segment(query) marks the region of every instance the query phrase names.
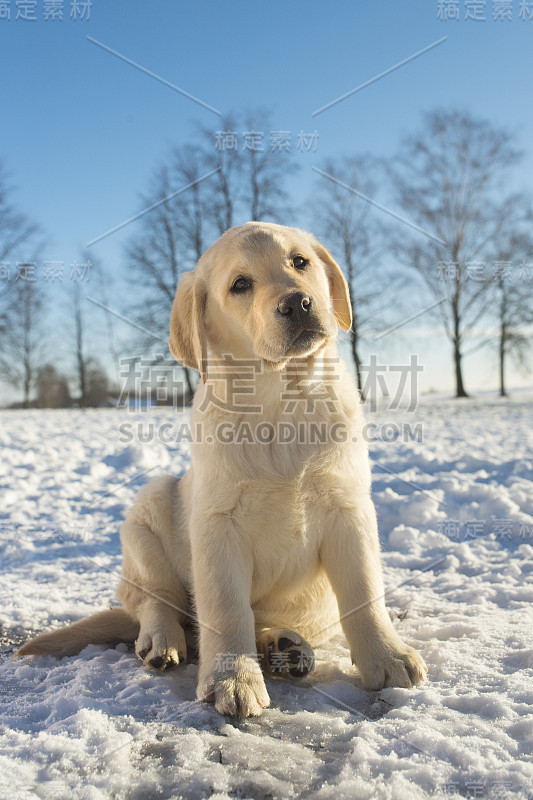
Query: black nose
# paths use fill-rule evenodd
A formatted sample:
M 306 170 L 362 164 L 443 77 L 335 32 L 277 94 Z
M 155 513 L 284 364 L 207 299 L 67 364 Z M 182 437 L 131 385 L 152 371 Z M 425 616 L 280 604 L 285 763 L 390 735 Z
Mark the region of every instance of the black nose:
M 302 322 L 307 319 L 313 302 L 309 296 L 301 292 L 293 292 L 282 297 L 278 302 L 277 311 L 281 314 L 289 318 L 293 322 Z

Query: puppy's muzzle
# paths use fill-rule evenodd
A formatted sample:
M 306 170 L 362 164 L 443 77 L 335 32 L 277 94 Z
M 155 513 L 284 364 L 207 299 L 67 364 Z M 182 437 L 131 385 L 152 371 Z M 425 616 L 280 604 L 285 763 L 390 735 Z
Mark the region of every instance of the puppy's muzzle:
M 277 307 L 277 312 L 284 317 L 291 326 L 298 327 L 306 327 L 309 323 L 312 305 L 312 299 L 307 295 L 301 292 L 293 292 L 283 296 L 279 301 Z

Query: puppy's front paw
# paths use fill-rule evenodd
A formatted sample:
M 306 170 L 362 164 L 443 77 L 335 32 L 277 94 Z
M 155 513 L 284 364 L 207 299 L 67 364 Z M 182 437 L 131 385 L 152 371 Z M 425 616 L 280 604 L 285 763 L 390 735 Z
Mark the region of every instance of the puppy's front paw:
M 387 687 L 397 687 L 410 688 L 426 679 L 428 670 L 424 661 L 417 651 L 403 643 L 400 638 L 391 642 L 382 642 L 379 648 L 371 649 L 361 655 L 354 661 L 361 675 L 364 688 L 370 690 L 377 690 Z
M 214 702 L 216 710 L 221 714 L 240 717 L 259 716 L 264 708 L 270 705 L 270 701 L 259 665 L 256 660 L 249 656 L 243 655 L 234 658 L 229 669 L 216 671 L 205 676 L 200 676 L 197 692 L 198 699 L 203 701 Z
M 146 667 L 163 671 L 170 667 L 186 661 L 186 655 L 187 651 L 184 631 L 180 625 L 176 625 L 172 630 L 164 630 L 152 631 L 141 628 L 135 647 L 136 654 L 142 660 Z

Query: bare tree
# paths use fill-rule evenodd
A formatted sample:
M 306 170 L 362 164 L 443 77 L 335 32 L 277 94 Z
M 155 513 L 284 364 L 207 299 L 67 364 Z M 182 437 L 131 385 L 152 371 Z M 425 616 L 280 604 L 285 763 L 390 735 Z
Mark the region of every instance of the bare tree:
M 86 250 L 82 250 L 80 261 L 76 260 L 72 263 L 68 280 L 61 284 L 63 303 L 66 307 L 65 316 L 70 319 L 67 338 L 59 346 L 72 365 L 70 372 L 71 383 L 76 387 L 76 401 L 82 409 L 90 405 L 89 397 L 89 382 L 88 373 L 94 358 L 92 354 L 106 352 L 101 341 L 106 339 L 115 372 L 115 388 L 118 389 L 118 358 L 114 344 L 112 315 L 106 310 L 108 306 L 104 276 L 101 262 Z M 101 308 L 97 308 L 87 301 L 93 300 L 95 294 L 100 294 L 100 301 L 95 301 Z M 99 318 L 102 312 L 105 316 L 105 328 L 101 324 Z M 96 279 L 97 291 L 89 287 Z
M 41 292 L 42 284 L 37 285 L 36 266 L 35 260 L 39 246 L 37 238 L 40 233 L 40 228 L 16 209 L 10 199 L 12 189 L 9 185 L 5 168 L 0 162 L 0 268 L 2 280 L 0 284 L 0 378 L 12 386 L 23 388 L 24 406 L 30 407 L 30 393 L 34 381 L 40 337 L 42 330 L 42 314 L 43 300 Z M 21 251 L 32 256 L 17 261 L 17 256 Z
M 4 166 L 0 163 L 0 262 L 4 262 L 22 249 L 28 252 L 28 245 L 34 240 L 39 231 L 38 226 L 30 221 L 26 216 L 17 210 L 9 199 L 12 189 L 8 183 L 8 177 Z
M 500 396 L 507 396 L 505 376 L 506 366 L 509 357 L 524 370 L 530 367 L 531 329 L 533 322 L 533 239 L 527 230 L 520 231 L 515 229 L 498 242 L 497 259 L 493 263 L 493 274 L 495 285 L 495 292 L 493 300 L 493 307 L 496 311 L 498 326 L 497 345 Z M 530 222 L 532 216 L 528 214 Z
M 148 207 L 157 204 L 143 219 L 140 231 L 127 244 L 126 257 L 140 294 L 134 306 L 135 318 L 144 330 L 137 338 L 141 348 L 152 347 L 156 341 L 162 354 L 166 353 L 170 312 L 181 270 L 192 267 L 199 248 L 203 245 L 202 218 L 198 218 L 197 205 L 202 201 L 199 193 L 191 200 L 187 190 L 180 196 L 175 193 L 188 184 L 177 186 L 174 181 L 176 175 L 183 177 L 185 154 L 175 150 L 171 167 L 165 166 L 159 169 L 153 179 L 149 192 L 143 196 L 143 206 Z M 191 369 L 183 367 L 190 396 L 194 391 L 194 382 Z M 190 204 L 186 214 L 187 194 Z
M 91 262 L 91 272 L 96 278 L 99 296 L 105 318 L 106 333 L 108 349 L 113 367 L 114 392 L 119 392 L 119 359 L 115 342 L 114 319 L 113 314 L 108 310 L 109 306 L 107 286 L 109 279 L 108 274 L 104 274 L 104 269 L 103 264 L 92 255 Z
M 68 315 L 71 319 L 70 334 L 68 341 L 69 354 L 73 361 L 73 373 L 78 392 L 78 401 L 81 408 L 87 407 L 87 365 L 88 361 L 87 346 L 92 333 L 88 318 L 88 309 L 86 299 L 86 291 L 93 269 L 93 264 L 85 251 L 80 262 L 76 260 L 72 263 L 69 278 L 62 286 L 68 306 Z
M 208 225 L 208 230 L 219 235 L 240 221 L 258 220 L 283 221 L 289 212 L 288 197 L 285 187 L 288 176 L 298 170 L 289 152 L 282 146 L 272 145 L 271 134 L 273 127 L 270 114 L 265 109 L 256 109 L 223 117 L 220 124 L 214 127 L 202 126 L 198 127 L 199 147 L 201 148 L 205 169 L 217 169 L 205 195 L 204 212 L 208 220 L 214 224 L 215 231 Z
M 376 194 L 376 185 L 370 174 L 375 166 L 367 155 L 326 162 L 323 166 L 312 204 L 313 227 L 343 267 L 348 283 L 353 315 L 353 323 L 350 332 L 350 342 L 359 391 L 363 396 L 363 384 L 361 372 L 361 341 L 376 323 L 376 319 L 384 305 L 384 296 L 393 283 L 393 275 L 388 275 L 386 280 L 379 260 L 382 254 L 381 231 L 379 224 L 371 213 L 368 205 L 346 187 L 372 197 Z
M 424 128 L 404 140 L 390 168 L 396 200 L 403 216 L 420 229 L 414 234 L 411 227 L 395 225 L 394 250 L 404 263 L 418 271 L 438 305 L 445 331 L 452 344 L 457 397 L 466 397 L 462 362 L 465 340 L 472 333 L 487 310 L 491 283 L 475 273 L 476 264 L 483 263 L 513 216 L 516 198 L 511 197 L 505 185 L 509 170 L 520 159 L 510 135 L 485 121 L 476 119 L 466 112 L 437 110 L 426 115 Z
M 208 186 L 209 191 L 204 194 L 204 213 L 206 220 L 210 223 L 208 227 L 210 236 L 221 235 L 235 224 L 236 214 L 238 213 L 242 190 L 242 175 L 243 167 L 238 136 L 239 123 L 234 115 L 222 117 L 220 125 L 213 127 L 202 125 L 197 128 L 199 143 L 202 151 L 203 161 L 206 171 L 216 170 Z
M 18 264 L 16 277 L 10 283 L 7 294 L 8 301 L 0 318 L 0 332 L 2 345 L 0 349 L 0 368 L 4 379 L 13 386 L 22 388 L 24 407 L 31 408 L 31 394 L 41 358 L 44 336 L 43 313 L 44 306 L 42 290 L 42 283 L 37 281 L 33 273 L 34 263 Z
M 202 178 L 208 171 L 206 167 L 204 151 L 197 145 L 188 144 L 180 148 L 175 148 L 171 160 L 171 192 L 181 192 L 172 201 L 168 207 L 174 216 L 179 233 L 182 256 L 188 257 L 193 261 L 197 261 L 206 248 L 205 241 L 206 234 L 209 228 L 209 223 L 206 213 L 206 187 L 202 186 Z
M 85 328 L 85 317 L 82 308 L 82 292 L 79 277 L 74 275 L 71 285 L 71 294 L 72 294 L 75 337 L 75 351 L 76 371 L 79 393 L 79 404 L 82 409 L 86 406 L 87 380 L 86 375 L 86 362 L 84 350 Z
M 272 125 L 270 115 L 264 109 L 250 110 L 243 116 L 245 141 L 241 155 L 242 160 L 243 201 L 249 221 L 267 220 L 281 223 L 289 214 L 288 196 L 285 187 L 287 177 L 298 169 L 289 153 L 280 148 L 273 147 L 269 138 Z

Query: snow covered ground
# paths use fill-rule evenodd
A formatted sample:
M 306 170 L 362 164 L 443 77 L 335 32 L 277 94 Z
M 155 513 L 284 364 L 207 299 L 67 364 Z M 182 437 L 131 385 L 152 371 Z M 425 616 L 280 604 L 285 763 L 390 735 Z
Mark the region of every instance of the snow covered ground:
M 406 640 L 420 649 L 429 667 L 430 681 L 416 690 L 388 689 L 375 693 L 362 691 L 342 636 L 317 652 L 318 671 L 298 685 L 279 680 L 267 681 L 272 705 L 260 718 L 240 723 L 220 717 L 211 706 L 195 701 L 196 664 L 190 664 L 162 675 L 145 671 L 126 644 L 113 649 L 90 645 L 79 657 L 11 659 L 12 651 L 32 633 L 82 618 L 113 603 L 120 563 L 119 525 L 141 484 L 163 471 L 182 472 L 188 461 L 188 443 L 170 440 L 178 419 L 170 409 L 135 413 L 115 410 L 0 412 L 0 563 L 2 567 L 0 618 L 0 798 L 250 798 L 405 798 L 457 796 L 482 798 L 533 797 L 533 402 L 517 396 L 515 400 L 425 401 L 415 413 L 382 411 L 369 416 L 387 440 L 373 440 L 374 494 L 380 522 L 388 603 L 396 625 Z M 410 441 L 405 425 L 422 424 L 422 441 Z

